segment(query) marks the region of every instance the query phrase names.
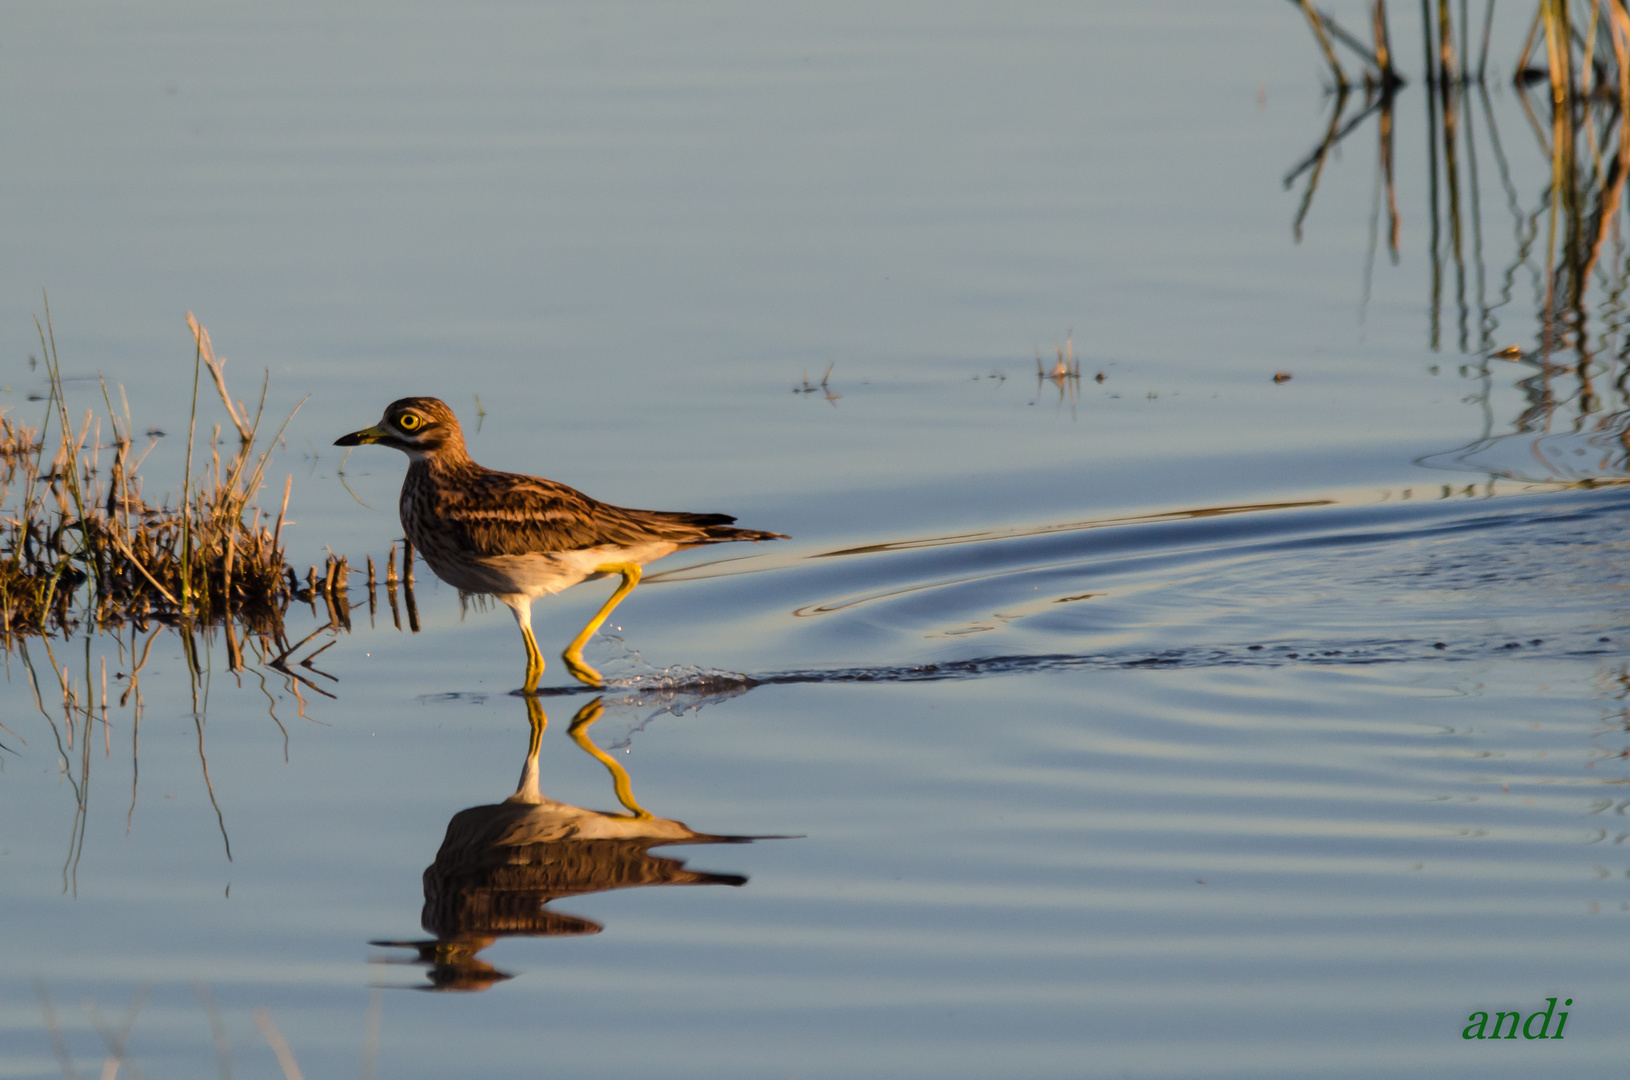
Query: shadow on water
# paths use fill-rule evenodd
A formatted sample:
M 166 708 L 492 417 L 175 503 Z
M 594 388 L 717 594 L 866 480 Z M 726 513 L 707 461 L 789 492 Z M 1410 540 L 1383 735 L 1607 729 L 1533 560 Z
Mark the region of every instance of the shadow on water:
M 640 886 L 703 885 L 745 885 L 746 876 L 688 870 L 681 859 L 650 854 L 656 846 L 740 843 L 772 838 L 698 833 L 681 822 L 654 816 L 636 801 L 626 769 L 590 739 L 588 730 L 604 713 L 604 699 L 597 697 L 578 710 L 568 731 L 573 741 L 607 768 L 622 812 L 595 811 L 555 801 L 542 794 L 539 781 L 539 753 L 548 718 L 536 696 L 524 696 L 531 730 L 527 754 L 516 792 L 498 804 L 470 807 L 454 815 L 432 865 L 425 870 L 422 927 L 435 937 L 419 941 L 373 941 L 374 946 L 414 948 L 418 958 L 406 962 L 426 965 L 430 985 L 417 988 L 442 991 L 480 991 L 512 976 L 479 959 L 479 953 L 501 938 L 568 936 L 599 933 L 604 927 L 590 920 L 551 909 L 548 904 L 559 899 Z
M 1623 475 L 1630 467 L 1630 337 L 1625 336 L 1630 263 L 1623 236 L 1624 188 L 1630 169 L 1630 14 L 1619 4 L 1539 5 L 1516 64 L 1512 88 L 1543 168 L 1543 183 L 1532 195 L 1521 194 L 1485 79 L 1492 4 L 1483 24 L 1481 57 L 1475 69 L 1469 66 L 1469 25 L 1462 5 L 1458 38 L 1451 5 L 1442 2 L 1435 22 L 1422 4 L 1429 285 L 1426 337 L 1432 352 L 1450 349 L 1477 359 L 1459 369 L 1484 413 L 1484 433 L 1463 446 L 1420 459 L 1425 465 L 1526 481 L 1548 482 Z M 1398 266 L 1402 241 L 1394 146 L 1395 115 L 1404 93 L 1400 85 L 1368 79 L 1359 105 L 1339 74 L 1326 130 L 1316 147 L 1283 178 L 1286 189 L 1307 177 L 1292 229 L 1299 244 L 1326 164 L 1335 150 L 1375 119 L 1375 174 L 1361 311 L 1368 306 L 1378 245 L 1383 234 L 1391 263 Z M 1496 177 L 1511 235 L 1508 255 L 1495 255 L 1485 219 Z M 1499 336 L 1502 320 L 1524 322 L 1513 304 L 1525 283 L 1531 295 L 1532 339 L 1519 345 Z M 1496 414 L 1504 381 L 1494 374 L 1508 361 L 1526 369 L 1515 381 L 1520 403 L 1508 421 Z M 1383 40 L 1385 16 L 1377 5 L 1377 41 Z

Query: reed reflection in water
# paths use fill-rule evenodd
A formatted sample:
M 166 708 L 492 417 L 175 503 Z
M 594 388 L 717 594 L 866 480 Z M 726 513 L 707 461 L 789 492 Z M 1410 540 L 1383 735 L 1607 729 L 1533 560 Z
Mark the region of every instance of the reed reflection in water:
M 1621 478 L 1630 468 L 1630 340 L 1625 332 L 1630 263 L 1622 225 L 1625 177 L 1630 171 L 1630 14 L 1619 0 L 1581 6 L 1540 4 L 1520 53 L 1512 86 L 1543 166 L 1541 188 L 1525 197 L 1514 177 L 1525 170 L 1509 160 L 1485 77 L 1488 29 L 1485 19 L 1483 58 L 1474 70 L 1467 66 L 1465 14 L 1457 32 L 1448 4 L 1441 4 L 1437 21 L 1423 3 L 1429 284 L 1427 344 L 1434 353 L 1448 347 L 1477 359 L 1459 370 L 1475 386 L 1466 399 L 1481 406 L 1485 428 L 1479 437 L 1451 451 L 1425 457 L 1422 463 L 1533 483 Z M 1398 265 L 1404 230 L 1398 206 L 1394 128 L 1402 84 L 1369 80 L 1361 98 L 1341 85 L 1332 96 L 1330 118 L 1322 140 L 1283 178 L 1287 189 L 1307 177 L 1292 231 L 1300 243 L 1326 162 L 1343 142 L 1376 118 L 1375 178 L 1361 308 L 1369 303 L 1376 254 L 1384 233 L 1391 263 Z M 1492 162 L 1510 219 L 1511 245 L 1502 267 L 1486 234 L 1484 194 Z M 1499 335 L 1502 323 L 1520 319 L 1514 301 L 1524 280 L 1531 286 L 1532 339 L 1517 345 Z M 1504 361 L 1528 368 L 1514 383 L 1521 402 L 1507 419 L 1496 401 L 1507 382 L 1496 375 Z
M 499 803 L 466 808 L 453 816 L 432 865 L 425 870 L 422 927 L 436 937 L 420 941 L 373 941 L 375 945 L 417 949 L 416 963 L 427 965 L 431 991 L 480 991 L 513 976 L 480 959 L 478 954 L 504 936 L 542 937 L 599 933 L 604 928 L 594 921 L 551 909 L 546 905 L 561 898 L 642 886 L 689 885 L 745 885 L 746 876 L 689 870 L 681 859 L 650 854 L 651 847 L 682 844 L 743 843 L 770 837 L 699 834 L 681 822 L 654 816 L 637 803 L 625 768 L 591 740 L 587 731 L 604 713 L 604 698 L 596 697 L 578 710 L 568 731 L 572 741 L 607 767 L 622 812 L 595 811 L 559 802 L 542 795 L 539 782 L 539 754 L 548 719 L 537 697 L 525 696 L 531 737 L 516 793 Z

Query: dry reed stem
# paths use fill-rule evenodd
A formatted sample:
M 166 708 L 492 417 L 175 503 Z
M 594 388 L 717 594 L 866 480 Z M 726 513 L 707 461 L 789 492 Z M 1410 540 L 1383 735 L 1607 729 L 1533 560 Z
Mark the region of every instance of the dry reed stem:
M 187 321 L 194 334 L 199 354 L 210 373 L 229 416 L 238 430 L 242 440 L 247 443 L 252 439 L 252 429 L 243 415 L 235 407 L 226 387 L 221 363 L 215 356 L 207 330 L 198 322 L 192 312 L 188 312 Z
M 1374 0 L 1372 7 L 1372 26 L 1375 43 L 1375 52 L 1377 65 L 1384 83 L 1389 82 L 1393 77 L 1390 42 L 1384 0 Z

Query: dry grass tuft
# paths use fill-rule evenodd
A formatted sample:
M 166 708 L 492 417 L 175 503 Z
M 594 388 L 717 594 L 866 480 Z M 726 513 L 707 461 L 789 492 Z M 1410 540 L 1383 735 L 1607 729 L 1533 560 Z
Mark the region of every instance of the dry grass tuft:
M 50 385 L 45 418 L 39 431 L 0 415 L 0 612 L 0 637 L 70 631 L 87 619 L 96 628 L 148 623 L 191 624 L 233 619 L 256 631 L 280 633 L 282 613 L 291 599 L 307 599 L 285 558 L 280 535 L 290 489 L 287 483 L 275 517 L 258 506 L 270 450 L 257 450 L 267 384 L 253 413 L 229 397 L 222 368 L 210 349 L 207 332 L 188 315 L 197 342 L 192 412 L 181 497 L 148 502 L 137 471 L 147 452 L 134 456 L 131 419 L 117 415 L 103 385 L 111 442 L 103 444 L 102 420 L 89 409 L 76 426 L 69 417 L 47 308 L 46 324 L 39 328 Z M 237 450 L 223 458 L 218 444 L 220 427 L 204 446 L 195 446 L 199 377 L 206 366 L 239 436 Z M 199 474 L 193 475 L 194 452 L 209 455 Z M 111 466 L 103 473 L 99 455 L 111 450 Z M 287 418 L 268 442 L 275 446 Z

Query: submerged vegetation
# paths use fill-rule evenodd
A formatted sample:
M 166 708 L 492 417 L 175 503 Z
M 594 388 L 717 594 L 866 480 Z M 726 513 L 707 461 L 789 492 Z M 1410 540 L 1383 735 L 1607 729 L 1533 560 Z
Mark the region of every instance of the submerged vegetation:
M 1427 299 L 1427 344 L 1434 353 L 1450 348 L 1472 359 L 1459 373 L 1479 384 L 1467 400 L 1483 404 L 1486 428 L 1480 439 L 1425 462 L 1529 482 L 1594 482 L 1630 473 L 1630 253 L 1624 233 L 1625 185 L 1630 172 L 1630 3 L 1624 0 L 1544 0 L 1523 11 L 1527 21 L 1508 81 L 1539 156 L 1528 165 L 1507 155 L 1512 133 L 1502 136 L 1490 96 L 1488 62 L 1494 4 L 1477 11 L 1441 0 L 1420 5 L 1426 123 L 1424 230 L 1417 234 L 1429 249 L 1430 293 Z M 1375 186 L 1364 278 L 1365 303 L 1382 237 L 1393 265 L 1399 264 L 1404 229 L 1397 188 L 1394 128 L 1403 82 L 1381 78 L 1380 57 L 1392 63 L 1385 5 L 1377 0 L 1370 5 L 1376 50 L 1366 50 L 1328 16 L 1301 0 L 1310 24 L 1364 59 L 1366 74 L 1359 110 L 1336 63 L 1329 125 L 1317 146 L 1284 177 L 1285 188 L 1305 184 L 1292 229 L 1299 242 L 1325 167 L 1372 115 L 1376 120 Z M 1523 364 L 1516 386 L 1523 398 L 1507 432 L 1499 430 L 1492 401 L 1502 362 Z M 1509 258 L 1490 257 L 1489 206 L 1508 210 L 1511 236 Z M 1532 282 L 1532 304 L 1526 313 L 1513 304 L 1523 282 Z M 1542 182 L 1536 196 L 1519 191 L 1535 164 Z M 1512 320 L 1531 338 L 1513 345 Z M 1319 47 L 1334 62 L 1327 39 Z
M 0 414 L 0 644 L 26 671 L 37 709 L 50 726 L 65 779 L 74 794 L 76 811 L 63 871 L 63 891 L 73 893 L 87 826 L 93 743 L 112 755 L 113 709 L 128 710 L 132 781 L 126 827 L 136 812 L 136 765 L 143 707 L 140 679 L 160 635 L 176 634 L 189 675 L 200 767 L 228 860 L 232 857 L 226 822 L 210 778 L 204 735 L 213 648 L 223 638 L 230 673 L 258 666 L 271 670 L 305 716 L 305 690 L 332 697 L 314 660 L 351 626 L 347 559 L 334 555 L 301 577 L 288 561 L 282 537 L 294 478 L 270 486 L 275 500 L 262 505 L 271 455 L 294 412 L 263 436 L 268 380 L 253 410 L 231 396 L 207 331 L 189 314 L 194 341 L 194 374 L 181 491 L 152 496 L 143 483 L 142 467 L 162 433 L 154 429 L 139 451 L 124 394 L 97 380 L 105 413 L 90 408 L 76 421 L 70 413 L 48 311 L 39 335 L 48 385 L 40 427 Z M 394 545 L 382 581 L 396 627 L 402 629 L 397 593 L 402 588 L 410 629 L 418 631 L 408 548 L 399 580 Z M 213 425 L 200 437 L 200 390 L 208 404 L 207 376 L 231 426 Z M 284 620 L 294 603 L 309 605 L 315 627 L 291 644 Z M 374 559 L 366 559 L 366 597 L 370 619 L 378 605 Z M 0 752 L 28 741 L 0 721 Z M 271 718 L 288 738 L 274 695 L 261 676 Z M 83 640 L 83 668 L 73 649 L 63 650 L 55 638 Z
M 1549 176 L 1535 210 L 1524 211 L 1488 95 L 1486 73 L 1493 4 L 1483 13 L 1479 57 L 1471 63 L 1471 20 L 1461 3 L 1458 24 L 1448 0 L 1421 6 L 1427 116 L 1428 215 L 1432 277 L 1430 344 L 1435 352 L 1441 347 L 1445 293 L 1452 285 L 1459 310 L 1459 351 L 1489 354 L 1510 343 L 1495 340 L 1495 311 L 1509 302 L 1518 272 L 1531 270 L 1540 284 L 1538 355 L 1568 349 L 1587 353 L 1585 298 L 1593 279 L 1616 301 L 1630 281 L 1620 224 L 1623 190 L 1630 163 L 1630 0 L 1541 0 L 1517 56 L 1511 81 Z M 1372 115 L 1378 118 L 1376 215 L 1384 199 L 1387 226 L 1372 223 L 1369 267 L 1373 267 L 1376 239 L 1384 233 L 1391 261 L 1399 261 L 1402 226 L 1396 189 L 1394 140 L 1395 104 L 1402 82 L 1367 78 L 1361 109 L 1349 118 L 1350 95 L 1345 78 L 1338 78 L 1327 131 L 1317 146 L 1283 178 L 1287 190 L 1305 176 L 1306 185 L 1292 229 L 1299 242 L 1324 168 L 1335 152 Z M 1515 223 L 1515 258 L 1502 274 L 1499 295 L 1490 298 L 1484 256 L 1483 189 L 1488 173 L 1489 154 Z M 1387 37 L 1385 5 L 1376 0 L 1372 7 L 1378 51 Z M 1310 21 L 1339 31 L 1336 22 L 1304 2 Z M 1486 130 L 1479 135 L 1472 96 L 1476 95 Z
M 49 389 L 40 431 L 8 421 L 5 432 L 5 518 L 0 524 L 0 631 L 8 637 L 70 630 L 84 620 L 98 628 L 155 620 L 174 623 L 240 616 L 248 625 L 272 629 L 293 592 L 279 537 L 290 483 L 273 525 L 258 503 L 270 451 L 257 449 L 266 385 L 252 420 L 231 399 L 205 329 L 189 316 L 196 338 L 194 390 L 187 445 L 187 469 L 178 498 L 164 497 L 156 505 L 146 497 L 139 470 L 157 436 L 137 455 L 128 407 L 121 418 L 102 383 L 109 440 L 105 444 L 102 419 L 90 408 L 76 425 L 68 412 L 59 360 L 48 318 L 39 331 Z M 239 446 L 223 460 L 218 443 L 219 426 L 204 448 L 197 447 L 198 381 L 206 366 L 237 429 Z M 207 452 L 210 458 L 201 476 L 192 475 L 193 455 Z M 112 459 L 102 469 L 104 450 Z
M 187 629 L 236 624 L 263 640 L 266 662 L 278 667 L 292 651 L 283 638 L 283 616 L 290 602 L 326 602 L 331 627 L 349 626 L 348 561 L 330 554 L 323 571 L 311 567 L 303 582 L 286 558 L 282 535 L 293 479 L 284 480 L 279 503 L 261 505 L 270 456 L 293 412 L 263 439 L 267 380 L 253 409 L 232 398 L 206 329 L 188 314 L 195 344 L 193 389 L 181 491 L 154 498 L 146 492 L 140 470 L 159 434 L 138 452 L 127 402 L 116 411 L 108 387 L 99 380 L 106 415 L 89 408 L 76 423 L 66 404 L 61 369 L 48 312 L 38 329 L 49 386 L 40 428 L 0 415 L 0 634 L 9 648 L 23 638 L 131 626 L 144 631 L 153 622 Z M 233 428 L 223 437 L 220 424 L 199 437 L 199 394 L 207 375 Z M 385 575 L 394 612 L 396 576 L 394 548 Z M 229 634 L 233 669 L 242 665 L 235 634 Z M 371 609 L 374 563 L 368 559 Z

